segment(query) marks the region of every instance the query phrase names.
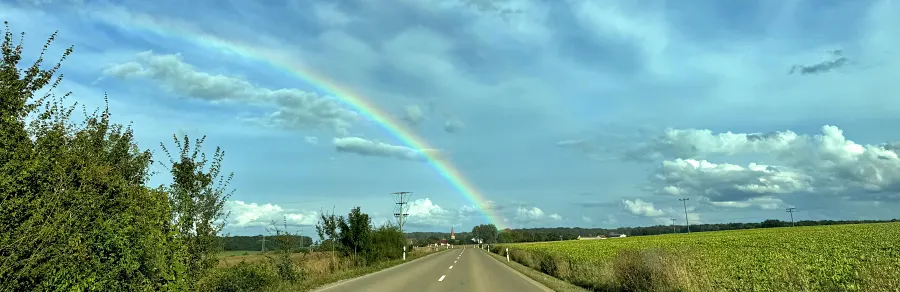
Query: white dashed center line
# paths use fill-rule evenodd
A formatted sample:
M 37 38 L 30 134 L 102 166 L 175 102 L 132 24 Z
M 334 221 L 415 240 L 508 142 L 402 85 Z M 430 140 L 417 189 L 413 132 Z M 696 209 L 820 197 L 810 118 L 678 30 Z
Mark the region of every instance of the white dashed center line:
M 445 277 L 445 275 L 442 275 L 439 279 L 438 281 L 443 281 L 443 280 Z
M 450 266 L 449 269 L 452 269 L 453 267 L 454 266 Z

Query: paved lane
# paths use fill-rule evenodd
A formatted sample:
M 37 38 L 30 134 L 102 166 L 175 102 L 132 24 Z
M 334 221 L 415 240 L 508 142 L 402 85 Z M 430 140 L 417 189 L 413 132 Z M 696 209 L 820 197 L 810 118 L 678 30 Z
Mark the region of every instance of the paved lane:
M 349 292 L 353 291 L 392 292 L 424 292 L 437 291 L 441 292 L 458 291 L 483 291 L 498 292 L 509 291 L 522 292 L 553 291 L 532 280 L 492 258 L 485 251 L 475 248 L 456 248 L 384 270 L 334 285 L 325 287 L 317 291 L 328 292 Z

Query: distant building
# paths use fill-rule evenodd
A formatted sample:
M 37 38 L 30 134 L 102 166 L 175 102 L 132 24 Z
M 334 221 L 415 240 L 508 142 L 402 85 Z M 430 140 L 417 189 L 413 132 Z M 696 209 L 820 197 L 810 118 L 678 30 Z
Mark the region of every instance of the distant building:
M 613 234 L 609 234 L 609 238 L 623 238 L 627 236 L 625 234 L 621 234 L 611 233 Z
M 606 239 L 608 238 L 602 235 L 597 235 L 599 236 L 578 236 L 577 239 L 580 240 L 591 240 L 602 239 Z
M 450 239 L 453 240 L 455 240 L 455 236 L 454 231 L 452 226 L 451 228 Z

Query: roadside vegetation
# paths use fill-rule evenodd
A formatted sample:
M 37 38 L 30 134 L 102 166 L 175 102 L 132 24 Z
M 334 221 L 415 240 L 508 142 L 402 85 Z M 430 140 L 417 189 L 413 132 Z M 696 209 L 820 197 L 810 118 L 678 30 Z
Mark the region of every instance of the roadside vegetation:
M 630 237 L 608 239 L 578 240 L 538 243 L 498 244 L 490 246 L 492 252 L 505 256 L 508 247 L 510 259 L 528 267 L 592 291 L 900 291 L 900 223 L 874 223 L 868 224 L 791 227 Z
M 402 262 L 402 247 L 406 244 L 404 236 L 397 227 L 389 225 L 374 227 L 369 216 L 356 207 L 345 216 L 322 215 L 317 231 L 320 238 L 319 249 L 310 249 L 311 239 L 288 232 L 286 223 L 281 228 L 272 221 L 271 248 L 257 260 L 223 261 L 223 247 L 246 245 L 245 238 L 229 239 L 223 232 L 228 216 L 224 205 L 234 191 L 228 187 L 232 174 L 223 171 L 224 150 L 217 148 L 208 155 L 203 148 L 204 138 L 174 137 L 169 143 L 160 143 L 164 160 L 137 144 L 131 127 L 111 122 L 108 107 L 92 111 L 81 108 L 82 117 L 76 118 L 77 103 L 65 104 L 70 91 L 56 96 L 57 87 L 62 81 L 61 64 L 74 50 L 70 46 L 50 67 L 45 64 L 46 53 L 56 35 L 51 35 L 33 64 L 22 64 L 24 34 L 14 36 L 5 21 L 0 63 L 0 280 L 1 291 L 298 291 L 370 272 Z M 153 186 L 149 183 L 154 162 L 164 165 L 173 179 L 168 184 Z M 407 258 L 412 259 L 434 251 L 430 249 L 411 252 Z

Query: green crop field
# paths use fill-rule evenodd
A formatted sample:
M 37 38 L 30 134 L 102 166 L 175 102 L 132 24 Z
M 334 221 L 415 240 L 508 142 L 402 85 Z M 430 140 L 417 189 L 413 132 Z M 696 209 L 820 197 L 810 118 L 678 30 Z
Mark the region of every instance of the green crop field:
M 900 291 L 900 223 L 866 224 L 757 229 L 619 238 L 600 240 L 583 240 L 522 244 L 500 244 L 491 249 L 500 254 L 509 247 L 511 259 L 588 289 L 602 291 L 630 290 L 743 291 Z

